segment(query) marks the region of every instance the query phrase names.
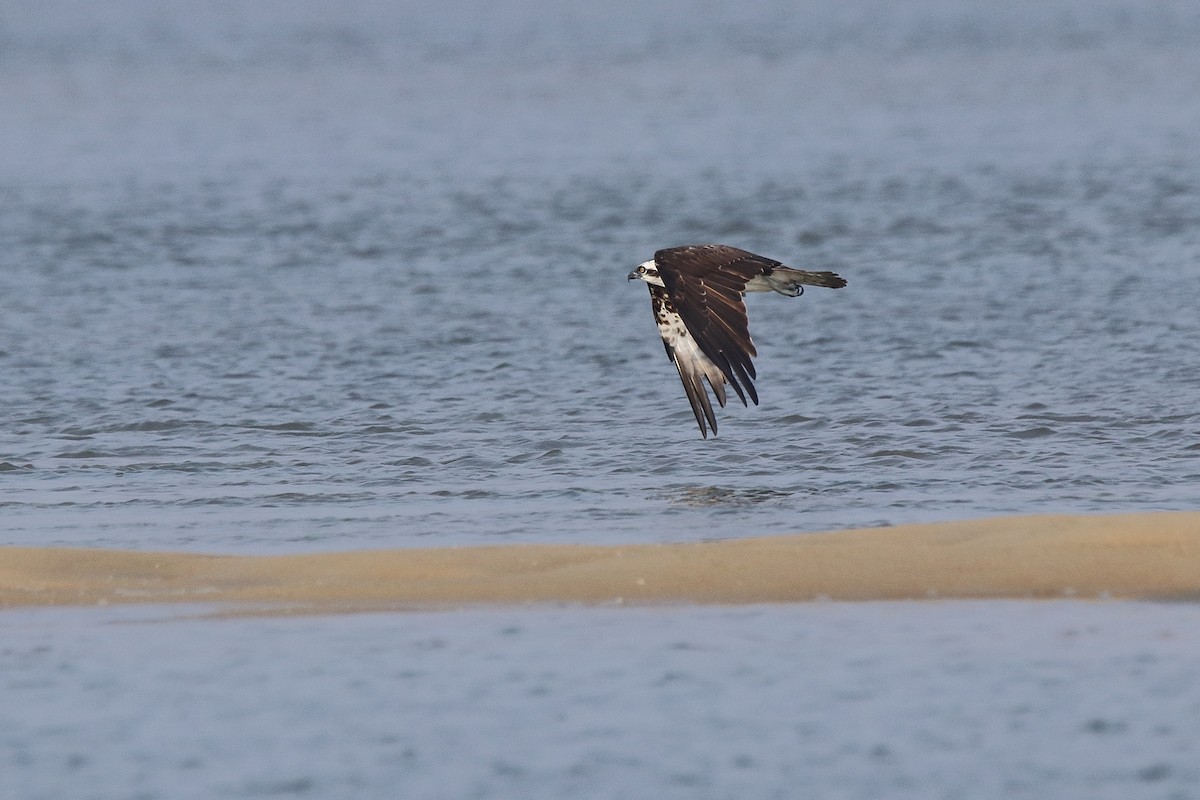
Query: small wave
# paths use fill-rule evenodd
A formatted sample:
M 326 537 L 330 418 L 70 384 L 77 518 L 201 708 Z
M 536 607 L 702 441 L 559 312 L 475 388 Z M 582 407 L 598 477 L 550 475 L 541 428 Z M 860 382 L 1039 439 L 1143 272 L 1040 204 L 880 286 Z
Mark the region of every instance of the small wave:
M 1107 422 L 1108 418 L 1102 416 L 1091 414 L 1059 414 L 1049 412 L 1037 414 L 1027 414 L 1018 416 L 1017 419 L 1039 420 L 1044 421 L 1066 423 Z
M 1056 431 L 1051 428 L 1043 426 L 1039 426 L 1018 431 L 1013 431 L 1006 433 L 1007 437 L 1021 439 L 1030 439 L 1041 438 L 1055 435 Z
M 232 426 L 247 429 L 286 433 L 313 433 L 316 429 L 315 425 L 311 423 L 301 422 L 293 422 L 272 424 L 260 423 L 247 423 Z
M 199 425 L 201 426 L 209 424 L 201 420 L 180 419 L 176 420 L 142 421 L 118 425 L 106 428 L 104 432 L 153 432 L 174 431 Z
M 102 458 L 116 458 L 117 454 L 105 451 L 86 449 L 78 451 L 64 451 L 55 455 L 54 458 L 73 459 Z
M 474 499 L 485 499 L 502 497 L 501 493 L 495 491 L 478 489 L 461 491 L 439 490 L 431 493 L 432 497 L 447 498 Z
M 392 462 L 392 466 L 403 466 L 426 467 L 433 467 L 435 463 L 421 456 L 413 456 L 408 458 Z
M 932 460 L 936 458 L 936 455 L 930 453 L 914 450 L 883 449 L 870 453 L 870 457 L 877 458 L 888 458 L 888 457 L 918 460 Z

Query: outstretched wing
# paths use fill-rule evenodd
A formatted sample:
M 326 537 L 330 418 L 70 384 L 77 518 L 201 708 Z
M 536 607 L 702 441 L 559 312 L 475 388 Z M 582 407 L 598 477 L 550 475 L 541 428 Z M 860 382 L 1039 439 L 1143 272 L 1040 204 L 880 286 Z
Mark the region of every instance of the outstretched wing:
M 707 379 L 722 408 L 726 404 L 725 375 L 706 355 L 689 332 L 682 318 L 673 305 L 666 290 L 650 284 L 654 316 L 668 356 L 676 366 L 703 438 L 707 438 L 707 424 L 716 435 L 717 423 L 707 391 L 701 379 Z
M 747 315 L 743 298 L 747 282 L 782 265 L 778 262 L 735 248 L 723 245 L 699 245 L 660 250 L 655 255 L 655 263 L 673 306 L 697 346 L 730 384 L 745 405 L 748 397 L 757 405 L 759 401 L 753 382 L 756 374 L 752 359 L 757 353 L 749 332 Z

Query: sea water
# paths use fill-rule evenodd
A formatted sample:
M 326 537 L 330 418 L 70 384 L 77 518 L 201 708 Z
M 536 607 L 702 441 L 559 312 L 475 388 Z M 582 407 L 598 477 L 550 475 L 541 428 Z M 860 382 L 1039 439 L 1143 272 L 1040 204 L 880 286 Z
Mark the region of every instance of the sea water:
M 267 551 L 543 540 L 558 542 L 714 538 L 1010 513 L 1194 508 L 1200 490 L 1200 265 L 1200 10 L 1190 3 L 1023 3 L 1001 9 L 954 3 L 666 3 L 597 9 L 536 2 L 431 7 L 383 2 L 215 4 L 126 0 L 103 7 L 64 1 L 6 7 L 0 29 L 0 513 L 7 544 Z M 726 242 L 805 268 L 837 270 L 848 288 L 748 298 L 762 406 L 718 410 L 719 437 L 703 441 L 652 322 L 646 288 L 624 276 L 661 246 Z
M 233 798 L 591 798 L 711 800 L 998 798 L 1195 799 L 1200 781 L 1200 628 L 1194 606 L 1072 601 L 1055 602 L 811 604 L 730 608 L 484 610 L 285 619 L 179 620 L 145 608 L 0 613 L 0 794 L 7 800 Z
M 694 540 L 1017 513 L 1195 509 L 1200 489 L 1200 7 L 1185 0 L 1021 0 L 1013 3 L 664 0 L 652 3 L 115 0 L 0 2 L 0 535 L 2 543 L 249 553 L 490 543 Z M 951 604 L 480 612 L 197 622 L 160 609 L 13 611 L 0 615 L 0 796 L 20 798 L 329 797 L 1196 797 L 1197 623 L 1190 606 Z M 719 436 L 702 440 L 652 321 L 646 288 L 624 276 L 661 246 L 716 241 L 848 278 L 846 289 L 748 298 L 762 405 L 718 410 Z

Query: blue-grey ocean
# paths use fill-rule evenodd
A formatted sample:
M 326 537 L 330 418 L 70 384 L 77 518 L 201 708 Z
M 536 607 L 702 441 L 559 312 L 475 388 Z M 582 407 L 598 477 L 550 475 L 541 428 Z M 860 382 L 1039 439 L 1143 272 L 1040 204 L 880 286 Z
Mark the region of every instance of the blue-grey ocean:
M 669 542 L 1021 513 L 1195 509 L 1200 496 L 1200 5 L 1189 0 L 800 0 L 615 2 L 358 0 L 0 0 L 0 543 L 246 553 L 529 542 Z M 1083 608 L 1080 624 L 1031 609 L 861 610 L 553 611 L 512 620 L 501 612 L 155 625 L 117 614 L 103 625 L 73 612 L 8 612 L 0 648 L 0 796 L 18 798 L 239 797 L 1197 797 L 1195 614 L 1179 607 L 1169 623 L 1145 610 Z M 748 298 L 762 405 L 718 409 L 719 436 L 703 441 L 654 325 L 646 288 L 625 275 L 661 247 L 706 241 L 738 246 L 801 268 L 838 271 L 847 288 Z M 1061 651 L 1068 630 L 1112 634 L 1093 649 Z
M 58 0 L 4 4 L 0 32 L 0 511 L 6 543 L 249 551 L 544 541 L 670 540 L 736 536 L 1026 512 L 1189 508 L 1200 495 L 1200 8 L 1189 2 L 853 3 L 557 3 L 225 2 L 126 0 L 105 5 Z M 763 405 L 719 411 L 720 436 L 703 442 L 651 318 L 648 293 L 625 274 L 661 246 L 714 241 L 736 245 L 800 267 L 835 270 L 850 280 L 846 290 L 748 298 Z

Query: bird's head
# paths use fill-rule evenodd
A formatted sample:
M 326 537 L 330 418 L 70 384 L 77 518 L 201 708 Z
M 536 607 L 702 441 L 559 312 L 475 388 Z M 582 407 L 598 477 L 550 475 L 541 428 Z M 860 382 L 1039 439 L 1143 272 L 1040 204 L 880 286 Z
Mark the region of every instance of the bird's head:
M 642 263 L 635 269 L 628 274 L 628 280 L 638 279 L 655 286 L 662 287 L 666 287 L 659 274 L 655 261 L 651 260 Z

